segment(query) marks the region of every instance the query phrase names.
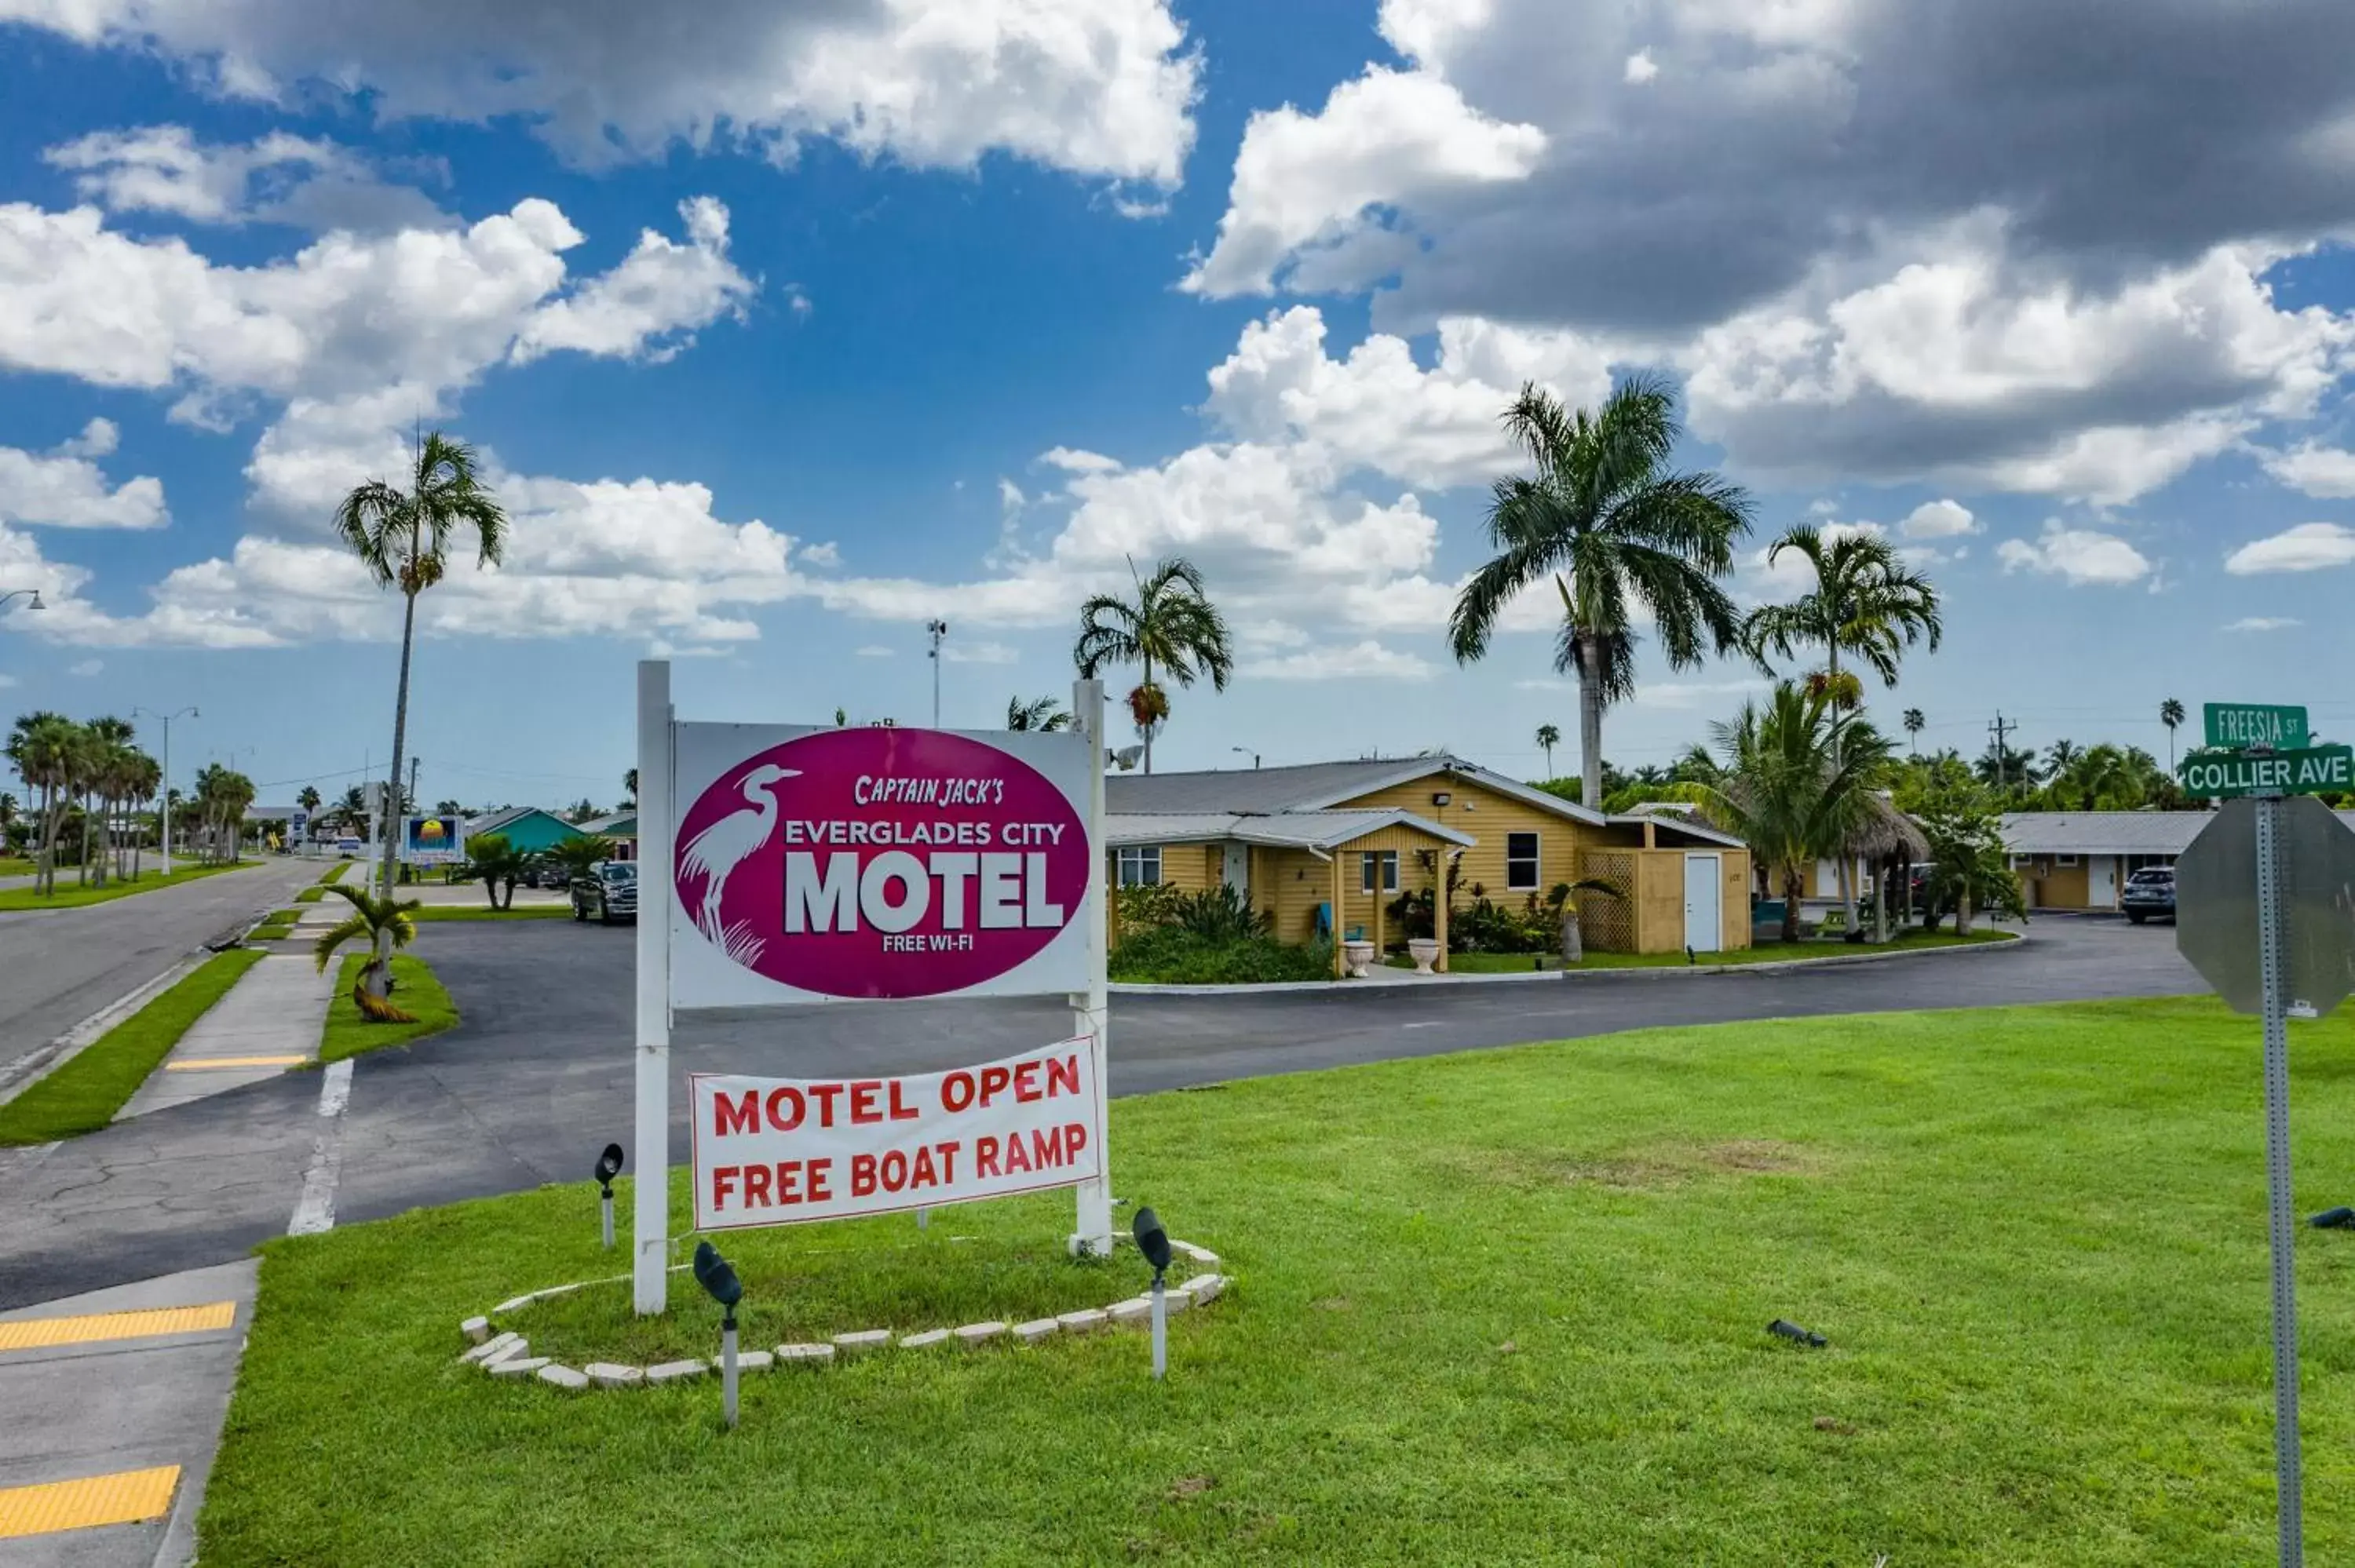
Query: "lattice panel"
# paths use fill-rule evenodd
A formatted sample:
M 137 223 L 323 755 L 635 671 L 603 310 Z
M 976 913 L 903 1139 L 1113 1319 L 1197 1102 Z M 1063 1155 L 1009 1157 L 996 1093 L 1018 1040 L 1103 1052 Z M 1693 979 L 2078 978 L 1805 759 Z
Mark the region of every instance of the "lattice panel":
M 1616 899 L 1599 893 L 1581 893 L 1577 897 L 1583 945 L 1601 951 L 1632 952 L 1636 949 L 1636 854 L 1631 851 L 1589 850 L 1580 854 L 1579 874 L 1582 878 L 1606 878 L 1622 889 L 1625 896 Z

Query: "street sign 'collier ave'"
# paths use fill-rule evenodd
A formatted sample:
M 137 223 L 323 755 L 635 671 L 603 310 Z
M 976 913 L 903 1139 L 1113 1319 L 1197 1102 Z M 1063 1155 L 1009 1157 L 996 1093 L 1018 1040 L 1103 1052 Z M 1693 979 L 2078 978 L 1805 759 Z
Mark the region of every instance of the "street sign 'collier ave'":
M 2194 797 L 2211 799 L 2242 797 L 2256 794 L 2304 795 L 2355 789 L 2355 751 L 2341 744 L 2271 752 L 2201 751 L 2190 754 L 2179 767 L 2185 790 Z

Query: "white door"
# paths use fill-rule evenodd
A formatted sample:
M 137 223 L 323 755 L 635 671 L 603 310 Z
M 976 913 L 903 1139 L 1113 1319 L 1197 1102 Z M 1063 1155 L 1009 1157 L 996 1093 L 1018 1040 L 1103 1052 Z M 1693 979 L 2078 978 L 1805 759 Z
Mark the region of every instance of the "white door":
M 1721 895 L 1721 857 L 1714 853 L 1689 853 L 1685 858 L 1685 944 L 1695 952 L 1716 952 L 1722 948 Z
M 2110 908 L 2117 906 L 2116 856 L 2094 855 L 2087 859 L 2088 894 L 2088 908 Z
M 1224 844 L 1222 880 L 1226 887 L 1242 897 L 1249 897 L 1249 846 L 1235 842 Z

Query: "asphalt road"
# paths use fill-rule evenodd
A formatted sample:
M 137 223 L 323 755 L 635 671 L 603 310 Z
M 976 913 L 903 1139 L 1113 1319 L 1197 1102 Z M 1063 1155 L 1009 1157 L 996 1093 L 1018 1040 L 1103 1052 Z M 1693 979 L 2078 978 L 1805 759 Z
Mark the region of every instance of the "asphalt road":
M 1570 980 L 1232 997 L 1115 997 L 1111 1040 L 1113 1092 L 1124 1095 L 1242 1077 L 1664 1024 L 2186 993 L 2205 988 L 2175 954 L 2172 929 L 2093 919 L 2045 918 L 2019 947 L 1796 972 L 1665 978 L 1640 973 Z M 454 993 L 465 1022 L 436 1040 L 359 1058 L 343 1127 L 338 1222 L 587 1176 L 599 1148 L 631 1136 L 632 932 L 562 922 L 430 927 L 419 944 Z M 0 1308 L 234 1259 L 286 1227 L 319 1131 L 319 1074 L 294 1074 L 158 1113 L 45 1151 L 0 1152 Z M 794 1075 L 938 1069 L 1054 1039 L 1069 1030 L 1070 1013 L 1055 1003 L 959 1001 L 684 1018 L 674 1036 L 673 1160 L 686 1159 L 685 1073 L 734 1071 Z
M 163 972 L 209 941 L 231 936 L 320 874 L 319 863 L 273 857 L 261 864 L 79 908 L 0 913 L 0 1085 L 11 1081 L 13 1065 Z

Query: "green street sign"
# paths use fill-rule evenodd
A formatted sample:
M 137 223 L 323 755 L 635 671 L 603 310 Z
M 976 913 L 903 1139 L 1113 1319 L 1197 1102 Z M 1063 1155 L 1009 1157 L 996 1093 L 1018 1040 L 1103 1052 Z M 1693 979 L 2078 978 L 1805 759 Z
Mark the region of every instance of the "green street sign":
M 2234 798 L 2258 794 L 2299 795 L 2355 790 L 2355 750 L 2342 744 L 2286 750 L 2265 755 L 2212 751 L 2196 751 L 2184 758 L 2179 768 L 2186 792 L 2199 798 Z
M 2206 742 L 2209 747 L 2236 749 L 2265 745 L 2278 752 L 2307 747 L 2310 738 L 2307 709 L 2302 706 L 2270 705 L 2209 703 L 2202 707 Z

